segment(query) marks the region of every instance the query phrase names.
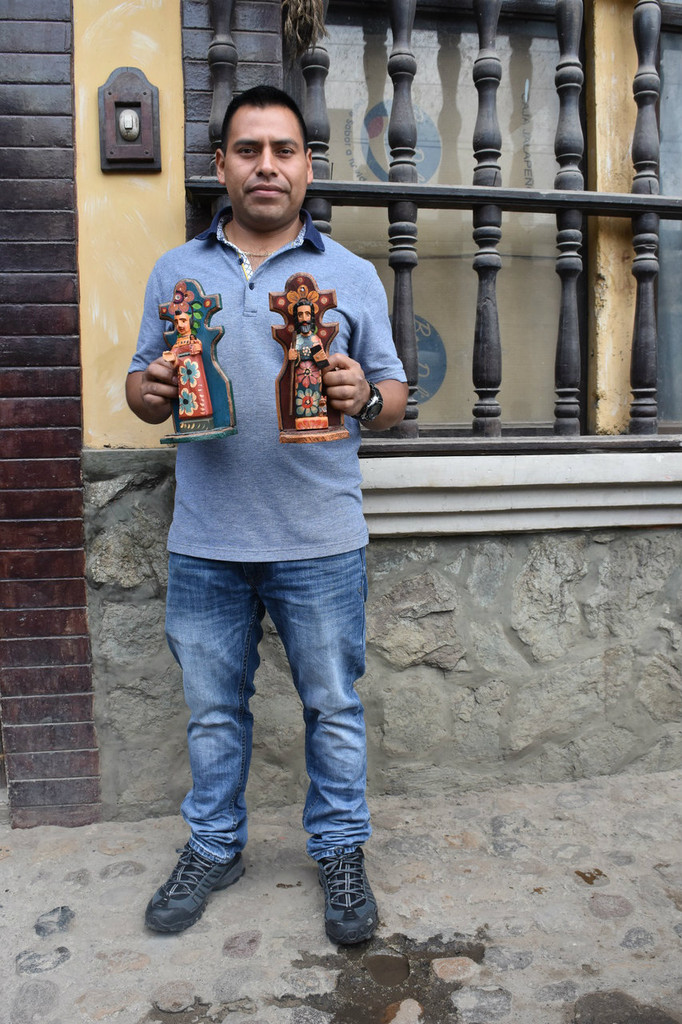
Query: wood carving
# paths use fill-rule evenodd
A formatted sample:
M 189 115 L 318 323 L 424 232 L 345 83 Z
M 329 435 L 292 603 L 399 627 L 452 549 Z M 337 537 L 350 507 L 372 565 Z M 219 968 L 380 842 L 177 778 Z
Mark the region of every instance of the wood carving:
M 332 289 L 320 291 L 313 277 L 305 273 L 297 273 L 290 276 L 282 293 L 270 293 L 270 309 L 281 314 L 286 324 L 271 327 L 273 336 L 284 349 L 284 361 L 276 382 L 276 396 L 281 443 L 300 443 L 339 440 L 349 436 L 348 430 L 343 426 L 343 415 L 327 405 L 327 399 L 322 379 L 322 370 L 329 365 L 327 357 L 331 343 L 338 332 L 338 323 L 323 324 L 322 319 L 325 310 L 336 308 L 336 292 Z
M 176 283 L 172 300 L 159 306 L 159 317 L 172 323 L 174 330 L 165 332 L 166 350 L 162 355 L 176 370 L 178 381 L 178 399 L 173 404 L 174 433 L 161 438 L 162 445 L 221 438 L 237 432 L 231 383 L 219 365 L 216 354 L 217 344 L 224 332 L 223 326 L 210 327 L 209 322 L 214 313 L 222 308 L 220 295 L 205 295 L 201 286 L 196 280 L 187 279 Z

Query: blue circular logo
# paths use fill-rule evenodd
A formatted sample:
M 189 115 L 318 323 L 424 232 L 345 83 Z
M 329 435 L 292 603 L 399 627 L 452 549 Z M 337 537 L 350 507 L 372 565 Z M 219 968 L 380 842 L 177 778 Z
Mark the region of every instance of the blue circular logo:
M 388 143 L 388 128 L 390 116 L 391 104 L 382 101 L 374 106 L 365 116 L 362 127 L 361 144 L 368 168 L 379 180 L 387 181 L 389 176 L 390 150 Z M 417 126 L 417 138 L 415 156 L 419 183 L 429 182 L 437 172 L 441 157 L 441 141 L 435 122 L 420 108 L 416 107 L 414 112 Z
M 444 344 L 439 334 L 433 325 L 421 316 L 415 315 L 415 325 L 418 347 L 418 381 L 416 393 L 417 404 L 423 404 L 435 395 L 443 384 L 447 368 L 447 358 Z

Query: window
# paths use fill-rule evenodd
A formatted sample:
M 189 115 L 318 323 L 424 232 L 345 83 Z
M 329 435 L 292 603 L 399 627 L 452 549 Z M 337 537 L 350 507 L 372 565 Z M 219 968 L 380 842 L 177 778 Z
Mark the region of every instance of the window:
M 498 147 L 487 124 L 475 155 L 473 138 L 482 99 L 474 84 L 480 43 L 469 0 L 420 1 L 409 47 L 417 59 L 411 98 L 418 123 L 414 186 L 386 188 L 389 166 L 387 132 L 394 88 L 388 72 L 395 53 L 388 8 L 407 14 L 410 1 L 332 0 L 327 17 L 329 72 L 322 52 L 309 53 L 288 75 L 289 88 L 303 100 L 316 131 L 329 114 L 331 182 L 325 172 L 326 134 L 315 136 L 319 174 L 309 193 L 314 215 L 326 226 L 331 206 L 334 236 L 375 263 L 390 296 L 394 290 L 393 263 L 405 254 L 402 293 L 394 328 L 401 352 L 418 372 L 419 440 L 435 439 L 430 450 L 446 451 L 446 441 L 469 451 L 466 441 L 506 435 L 589 435 L 582 444 L 632 432 L 627 448 L 674 448 L 674 438 L 656 437 L 654 317 L 649 315 L 655 282 L 658 293 L 660 415 L 669 434 L 682 424 L 679 294 L 681 132 L 677 123 L 681 82 L 682 1 L 635 0 L 624 18 L 622 5 L 576 0 L 504 0 L 494 40 L 502 78 L 493 100 L 500 131 L 500 188 L 474 189 L 486 145 L 493 165 Z M 665 16 L 661 48 L 661 197 L 654 196 L 655 133 L 635 122 L 638 108 L 653 111 L 645 66 L 658 46 L 657 11 Z M 418 211 L 418 265 L 410 276 L 412 237 L 407 229 L 403 248 L 389 249 L 387 209 L 406 196 Z M 499 242 L 490 231 L 487 251 L 473 237 L 473 216 L 484 206 L 503 210 Z M 496 325 L 474 330 L 484 273 L 500 327 L 502 375 L 498 378 Z M 650 274 L 648 229 L 641 218 L 653 209 L 660 214 L 661 274 Z M 417 451 L 414 408 L 408 407 L 408 418 L 397 432 L 405 450 Z M 192 197 L 218 195 L 218 186 L 199 179 L 186 183 Z M 562 260 L 557 245 L 557 216 L 561 210 L 576 216 L 563 238 Z M 474 269 L 486 251 L 500 260 L 500 272 Z M 560 171 L 554 144 L 562 151 L 562 194 L 550 196 Z M 556 359 L 560 322 L 565 325 L 566 358 Z M 490 6 L 472 0 L 483 21 L 492 19 Z M 637 196 L 632 196 L 634 151 L 638 155 Z M 645 315 L 635 319 L 635 297 L 644 297 Z M 584 38 L 569 29 L 584 14 Z M 576 266 L 582 266 L 575 297 L 570 292 Z M 419 348 L 415 359 L 411 297 Z M 634 382 L 629 378 L 632 349 L 636 352 Z M 561 55 L 557 23 L 564 21 Z M 556 383 L 555 359 L 562 368 Z
M 472 211 L 422 209 L 418 217 L 418 266 L 413 273 L 414 309 L 419 348 L 418 400 L 420 428 L 428 424 L 459 424 L 470 430 L 472 403 L 472 360 L 477 280 L 472 264 L 477 248 L 472 236 Z M 504 214 L 499 252 L 503 261 L 497 284 L 503 353 L 502 416 L 505 423 L 542 422 L 551 430 L 554 400 L 554 360 L 561 284 L 556 274 L 556 220 L 552 214 L 528 213 Z M 387 181 L 389 164 L 388 127 L 393 86 L 386 67 L 393 40 L 385 12 L 331 9 L 328 17 L 330 70 L 325 88 L 331 128 L 330 158 L 336 180 Z M 420 183 L 471 185 L 474 170 L 473 137 L 479 99 L 471 73 L 479 50 L 478 32 L 470 15 L 418 15 L 411 45 L 418 65 L 412 91 L 417 127 L 417 166 Z M 553 146 L 559 108 L 554 79 L 559 49 L 553 22 L 504 18 L 499 23 L 496 47 L 502 66 L 502 84 L 497 93 L 497 110 L 502 139 L 501 180 L 507 187 L 552 189 L 557 168 Z M 333 214 L 333 237 L 374 262 L 390 296 L 394 279 L 388 261 L 386 210 L 340 207 Z

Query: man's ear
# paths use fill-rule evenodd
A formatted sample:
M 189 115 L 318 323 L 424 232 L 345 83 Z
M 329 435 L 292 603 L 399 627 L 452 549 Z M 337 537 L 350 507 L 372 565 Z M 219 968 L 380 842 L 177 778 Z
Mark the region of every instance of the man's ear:
M 309 147 L 306 152 L 307 172 L 307 184 L 310 184 L 313 180 L 312 153 L 312 151 Z
M 223 185 L 225 184 L 224 167 L 225 159 L 223 151 L 219 148 L 215 152 L 216 170 L 216 174 L 218 182 Z

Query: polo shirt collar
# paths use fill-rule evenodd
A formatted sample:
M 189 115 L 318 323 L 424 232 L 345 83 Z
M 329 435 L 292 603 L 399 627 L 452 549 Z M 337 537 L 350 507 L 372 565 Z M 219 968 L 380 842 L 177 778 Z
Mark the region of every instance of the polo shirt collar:
M 320 233 L 314 225 L 310 216 L 307 210 L 301 209 L 301 217 L 303 218 L 304 234 L 304 241 L 310 242 L 314 248 L 323 253 L 325 249 L 323 238 Z M 225 207 L 218 212 L 214 217 L 210 226 L 195 237 L 200 240 L 206 240 L 212 237 L 217 240 L 217 228 L 220 221 L 230 211 L 230 207 Z

